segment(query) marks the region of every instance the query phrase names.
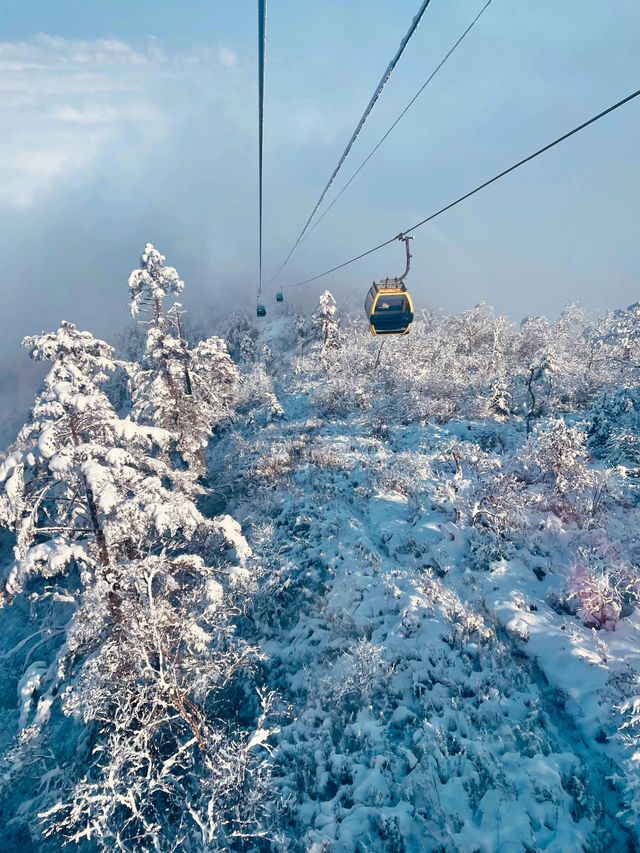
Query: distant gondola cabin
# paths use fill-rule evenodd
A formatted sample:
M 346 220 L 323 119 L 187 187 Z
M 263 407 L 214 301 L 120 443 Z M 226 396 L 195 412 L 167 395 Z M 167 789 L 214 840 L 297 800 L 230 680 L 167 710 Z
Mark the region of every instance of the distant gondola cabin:
M 367 294 L 365 301 L 365 311 L 370 324 L 371 331 L 375 336 L 392 334 L 399 335 L 407 334 L 414 318 L 414 306 L 410 295 L 403 283 L 390 279 L 378 283 L 374 282 Z

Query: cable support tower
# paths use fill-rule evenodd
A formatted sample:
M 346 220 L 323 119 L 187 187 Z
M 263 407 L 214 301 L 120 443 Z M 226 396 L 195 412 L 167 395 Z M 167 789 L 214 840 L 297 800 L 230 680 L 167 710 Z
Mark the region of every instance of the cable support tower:
M 258 192 L 259 222 L 259 273 L 257 294 L 258 310 L 260 309 L 260 302 L 262 294 L 262 283 L 263 273 L 262 269 L 263 251 L 263 151 L 264 129 L 264 93 L 265 71 L 266 41 L 266 24 L 267 0 L 258 0 L 258 174 L 258 180 L 259 188 Z

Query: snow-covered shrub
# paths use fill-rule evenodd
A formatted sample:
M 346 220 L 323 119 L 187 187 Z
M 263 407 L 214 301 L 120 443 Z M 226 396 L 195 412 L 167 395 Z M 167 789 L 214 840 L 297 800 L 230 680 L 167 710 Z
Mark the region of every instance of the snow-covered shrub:
M 567 583 L 568 599 L 576 603 L 578 614 L 586 626 L 600 629 L 615 630 L 615 626 L 623 615 L 629 615 L 640 600 L 640 574 L 635 566 L 612 555 L 604 557 L 582 548 L 581 553 L 569 572 Z
M 430 460 L 425 454 L 406 452 L 389 453 L 383 465 L 374 465 L 373 470 L 375 481 L 382 490 L 401 494 L 407 497 L 417 513 L 419 506 L 430 497 L 430 488 L 435 475 L 431 467 Z
M 503 535 L 495 532 L 489 528 L 474 528 L 469 540 L 469 553 L 475 566 L 482 571 L 486 571 L 490 569 L 493 563 L 510 559 L 515 553 L 514 545 Z
M 306 450 L 308 443 L 308 438 L 304 437 L 283 439 L 269 444 L 259 456 L 254 471 L 257 476 L 268 483 L 273 483 L 283 476 L 292 472 L 301 456 Z
M 589 439 L 588 443 L 590 451 L 598 458 L 604 459 L 610 464 L 623 466 L 635 469 L 640 468 L 640 394 L 637 388 L 620 388 L 613 391 L 609 391 L 593 406 L 588 433 Z
M 351 391 L 347 385 L 339 379 L 335 379 L 331 382 L 328 382 L 320 387 L 315 391 L 313 399 L 320 415 L 329 419 L 341 419 L 347 416 L 350 411 L 356 406 Z
M 487 625 L 482 615 L 473 612 L 459 602 L 455 602 L 446 613 L 449 624 L 449 631 L 444 639 L 452 648 L 463 649 L 471 643 L 481 645 L 486 644 L 496 636 L 491 627 Z
M 355 709 L 370 702 L 374 694 L 387 692 L 388 683 L 393 673 L 393 667 L 385 660 L 383 647 L 372 643 L 366 639 L 362 638 L 331 666 L 330 672 L 323 681 L 323 687 L 330 701 L 339 702 L 346 702 Z
M 578 614 L 587 627 L 605 628 L 609 630 L 614 630 L 622 611 L 622 600 L 612 575 L 604 571 L 597 571 L 578 562 L 572 567 L 568 580 L 569 596 L 578 602 Z
M 472 524 L 478 528 L 487 528 L 497 535 L 504 535 L 507 531 L 513 532 L 521 528 L 525 522 L 526 495 L 523 481 L 513 473 L 507 470 L 499 470 L 494 473 L 484 477 L 476 494 L 477 500 L 472 512 Z
M 350 471 L 354 469 L 358 463 L 362 464 L 363 460 L 361 456 L 349 452 L 342 442 L 330 442 L 315 443 L 311 445 L 310 454 L 310 459 L 317 468 Z
M 585 433 L 577 427 L 568 426 L 562 418 L 552 418 L 545 422 L 538 424 L 523 449 L 521 458 L 536 477 L 552 485 L 560 496 L 579 493 L 590 486 L 590 478 L 587 463 L 588 456 L 586 448 Z

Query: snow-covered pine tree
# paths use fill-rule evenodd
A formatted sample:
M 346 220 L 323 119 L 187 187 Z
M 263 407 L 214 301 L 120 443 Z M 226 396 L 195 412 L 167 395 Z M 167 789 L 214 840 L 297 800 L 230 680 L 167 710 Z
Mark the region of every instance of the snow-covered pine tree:
M 235 639 L 231 620 L 249 593 L 250 577 L 242 565 L 250 553 L 233 518 L 204 519 L 192 500 L 198 488 L 188 474 L 173 470 L 167 461 L 171 432 L 118 417 L 100 387 L 113 368 L 112 348 L 66 322 L 59 330 L 24 340 L 33 358 L 53 362 L 28 422 L 0 466 L 0 521 L 16 534 L 15 558 L 4 584 L 3 602 L 10 602 L 29 585 L 30 599 L 43 612 L 46 605 L 62 639 L 38 643 L 51 646 L 51 663 L 33 662 L 21 682 L 22 709 L 16 746 L 5 758 L 4 784 L 19 770 L 22 784 L 30 784 L 25 767 L 61 706 L 91 728 L 90 740 L 98 743 L 91 756 L 78 746 L 78 759 L 59 772 L 61 757 L 53 744 L 44 768 L 57 778 L 61 790 L 47 786 L 33 804 L 45 808 L 53 830 L 96 840 L 101 849 L 131 849 L 123 844 L 148 832 L 149 845 L 158 839 L 146 816 L 156 808 L 155 782 L 171 789 L 182 804 L 175 811 L 192 815 L 191 830 L 200 840 L 207 833 L 216 838 L 233 826 L 248 832 L 261 784 L 249 796 L 243 787 L 254 771 L 249 734 L 237 731 L 216 708 L 215 695 L 248 690 L 239 671 L 248 672 L 255 651 Z M 240 566 L 225 572 L 225 548 Z M 139 729 L 150 713 L 154 720 L 151 732 Z M 251 708 L 250 695 L 242 695 L 241 705 Z M 50 805 L 56 795 L 68 805 Z M 227 810 L 217 807 L 224 793 Z
M 146 244 L 139 267 L 130 274 L 131 312 L 134 316 L 143 308 L 148 316 L 148 328 L 145 352 L 139 364 L 132 369 L 131 377 L 134 418 L 140 423 L 150 424 L 169 430 L 174 434 L 178 453 L 195 473 L 203 473 L 205 468 L 204 449 L 215 427 L 231 415 L 234 402 L 234 387 L 238 377 L 236 368 L 228 353 L 225 342 L 220 337 L 210 337 L 190 349 L 183 335 L 181 305 L 176 302 L 165 312 L 164 302 L 165 296 L 174 296 L 183 290 L 184 284 L 173 267 L 164 266 L 164 257 L 150 244 Z
M 165 536 L 181 534 L 186 543 L 202 519 L 190 500 L 196 488 L 186 476 L 173 470 L 162 457 L 171 445 L 172 435 L 165 430 L 119 418 L 100 386 L 113 368 L 112 347 L 65 321 L 56 332 L 25 338 L 24 345 L 34 359 L 52 361 L 51 368 L 36 399 L 30 417 L 0 469 L 1 498 L 0 519 L 16 533 L 15 561 L 4 588 L 9 597 L 20 591 L 30 573 L 50 577 L 65 571 L 68 565 L 79 560 L 88 565 L 108 566 L 123 557 L 130 559 L 163 544 Z
M 142 310 L 153 318 L 152 322 L 156 326 L 166 325 L 166 320 L 163 301 L 167 296 L 177 296 L 185 287 L 175 268 L 164 265 L 165 258 L 151 243 L 147 243 L 141 256 L 139 268 L 133 270 L 129 277 L 129 289 L 131 296 L 131 313 L 134 317 Z
M 29 419 L 0 467 L 0 522 L 15 533 L 14 560 L 3 583 L 2 600 L 9 603 L 32 581 L 32 599 L 76 604 L 83 592 L 99 582 L 108 587 L 111 618 L 115 618 L 120 600 L 116 567 L 120 560 L 135 558 L 179 540 L 185 547 L 196 529 L 207 524 L 192 503 L 193 483 L 157 456 L 169 446 L 170 433 L 118 418 L 101 387 L 114 365 L 110 346 L 65 321 L 57 331 L 24 339 L 24 344 L 34 359 L 52 361 L 52 366 L 38 394 Z M 63 645 L 56 660 L 38 679 L 39 700 L 33 716 L 34 735 L 47 722 L 50 706 L 64 678 L 69 652 Z M 50 583 L 38 583 L 39 577 Z
M 228 318 L 223 330 L 224 337 L 227 342 L 231 357 L 238 363 L 248 363 L 256 360 L 257 352 L 258 331 L 251 319 L 245 312 L 233 311 Z
M 492 385 L 491 390 L 491 396 L 489 402 L 490 409 L 496 418 L 501 419 L 508 419 L 510 415 L 511 405 L 511 396 L 504 376 L 497 376 Z
M 322 341 L 322 363 L 326 370 L 329 368 L 335 351 L 339 349 L 341 345 L 341 336 L 336 314 L 336 303 L 331 293 L 327 290 L 322 293 L 319 299 L 319 306 L 313 316 L 321 331 Z
M 507 375 L 506 342 L 511 324 L 506 317 L 501 316 L 495 319 L 494 329 L 493 352 L 491 366 L 492 377 L 491 386 L 491 395 L 489 403 L 489 407 L 494 416 L 501 419 L 508 419 L 511 409 L 511 396 L 508 386 Z
M 305 342 L 308 335 L 307 322 L 307 317 L 302 313 L 296 314 L 295 323 L 295 327 L 296 341 L 299 342 L 301 349 L 304 349 Z
M 25 338 L 23 345 L 35 360 L 46 360 L 54 362 L 35 401 L 30 417 L 0 467 L 0 480 L 3 490 L 0 500 L 0 522 L 16 534 L 15 561 L 4 589 L 11 595 L 21 590 L 24 577 L 33 572 L 51 576 L 63 571 L 71 561 L 107 564 L 110 559 L 104 531 L 90 477 L 90 463 L 104 446 L 108 424 L 115 422 L 115 413 L 99 385 L 114 368 L 112 347 L 85 332 L 79 332 L 72 323 L 64 322 L 56 332 Z M 80 539 L 91 546 L 74 544 Z

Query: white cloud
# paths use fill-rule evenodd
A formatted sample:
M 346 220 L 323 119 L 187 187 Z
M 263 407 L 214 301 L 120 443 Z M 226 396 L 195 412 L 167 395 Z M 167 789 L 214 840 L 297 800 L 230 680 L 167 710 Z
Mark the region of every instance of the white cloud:
M 140 144 L 140 153 L 144 157 L 144 141 L 159 137 L 171 116 L 167 86 L 191 75 L 195 78 L 205 65 L 214 65 L 216 60 L 210 49 L 196 48 L 188 54 L 168 54 L 152 39 L 145 50 L 136 49 L 121 40 L 83 40 L 40 34 L 27 42 L 0 42 L 0 126 L 4 127 L 0 141 L 0 203 L 23 208 L 32 205 L 61 182 L 80 174 L 88 174 L 109 145 L 117 153 L 119 142 L 126 138 L 127 145 Z M 236 58 L 233 51 L 222 50 L 218 59 L 225 64 L 233 64 Z
M 71 140 L 48 144 L 47 150 L 26 147 L 15 155 L 10 173 L 4 176 L 4 170 L 0 170 L 3 176 L 0 185 L 0 202 L 9 204 L 17 208 L 27 208 L 31 206 L 38 195 L 52 187 L 60 178 L 88 167 L 91 159 L 86 149 L 74 148 Z
M 86 103 L 79 107 L 67 103 L 58 105 L 52 109 L 51 116 L 61 122 L 76 125 L 114 125 L 120 122 L 134 122 L 138 121 L 153 122 L 159 122 L 163 120 L 163 111 L 155 105 L 144 102 L 131 101 L 125 104 L 114 104 Z
M 238 56 L 235 51 L 227 47 L 222 47 L 219 51 L 218 57 L 220 62 L 226 67 L 232 67 L 236 65 L 238 60 Z

